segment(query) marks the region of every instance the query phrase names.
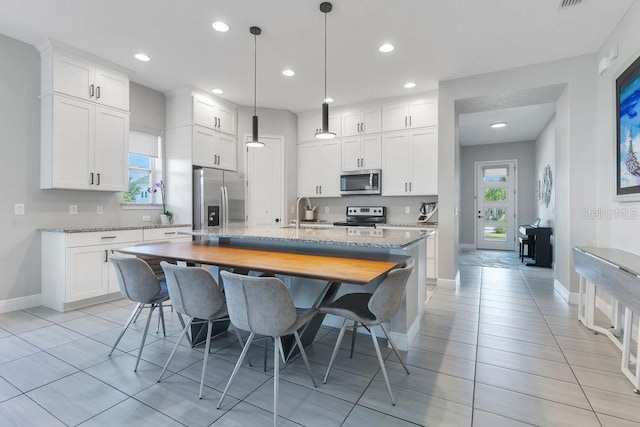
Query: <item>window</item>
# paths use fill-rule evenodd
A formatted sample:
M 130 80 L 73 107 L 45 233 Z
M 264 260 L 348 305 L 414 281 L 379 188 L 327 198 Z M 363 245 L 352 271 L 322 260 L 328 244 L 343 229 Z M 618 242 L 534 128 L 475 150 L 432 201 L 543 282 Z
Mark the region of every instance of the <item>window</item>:
M 128 178 L 129 184 L 128 191 L 123 194 L 123 203 L 127 204 L 144 205 L 148 205 L 161 202 L 159 199 L 155 200 L 157 194 L 150 194 L 148 190 L 156 182 L 162 180 L 161 138 L 155 135 L 141 132 L 130 131 L 130 145 L 128 159 Z

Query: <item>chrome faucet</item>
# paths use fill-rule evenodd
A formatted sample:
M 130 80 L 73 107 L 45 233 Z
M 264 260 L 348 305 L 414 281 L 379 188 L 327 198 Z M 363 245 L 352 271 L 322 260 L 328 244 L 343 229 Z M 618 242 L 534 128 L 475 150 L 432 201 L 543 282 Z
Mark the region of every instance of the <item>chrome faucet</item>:
M 300 197 L 297 199 L 296 206 L 296 229 L 299 229 L 300 221 L 299 209 L 300 201 L 303 199 L 305 199 L 308 207 L 311 208 L 311 206 L 310 199 L 307 197 Z

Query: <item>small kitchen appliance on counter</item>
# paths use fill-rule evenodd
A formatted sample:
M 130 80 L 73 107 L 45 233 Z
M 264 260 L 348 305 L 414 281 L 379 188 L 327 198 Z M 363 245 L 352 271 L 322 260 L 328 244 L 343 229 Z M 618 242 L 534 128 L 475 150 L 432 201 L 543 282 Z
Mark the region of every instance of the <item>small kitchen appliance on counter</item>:
M 429 203 L 425 202 L 421 202 L 421 206 L 419 209 L 420 214 L 417 219 L 417 224 L 428 224 L 433 216 L 437 211 L 438 207 L 436 202 Z
M 342 222 L 334 222 L 334 226 L 361 227 L 374 227 L 378 224 L 386 224 L 386 208 L 381 206 L 348 206 L 346 209 L 346 221 Z

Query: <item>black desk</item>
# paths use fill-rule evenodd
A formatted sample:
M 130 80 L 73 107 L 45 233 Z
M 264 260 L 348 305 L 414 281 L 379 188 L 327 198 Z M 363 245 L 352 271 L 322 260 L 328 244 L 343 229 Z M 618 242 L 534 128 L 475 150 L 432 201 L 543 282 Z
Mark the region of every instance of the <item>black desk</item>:
M 528 236 L 534 240 L 534 261 L 526 264 L 528 266 L 535 266 L 551 268 L 552 266 L 552 250 L 550 238 L 552 234 L 552 228 L 548 227 L 542 227 L 530 225 L 521 225 L 519 228 L 519 232 L 523 235 Z

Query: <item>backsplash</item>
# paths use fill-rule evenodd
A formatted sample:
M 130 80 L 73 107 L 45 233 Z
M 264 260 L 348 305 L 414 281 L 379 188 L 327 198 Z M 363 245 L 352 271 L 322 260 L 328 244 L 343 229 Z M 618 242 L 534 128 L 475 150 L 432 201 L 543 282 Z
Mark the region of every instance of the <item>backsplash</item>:
M 318 206 L 318 220 L 330 222 L 344 221 L 346 216 L 346 206 L 382 206 L 386 207 L 387 224 L 414 224 L 419 214 L 419 209 L 422 202 L 438 202 L 438 196 L 393 197 L 373 196 L 343 196 L 345 197 L 327 198 L 310 198 L 312 205 Z M 410 213 L 406 215 L 405 210 L 406 206 L 410 208 Z M 437 221 L 437 212 L 432 219 L 432 221 Z M 295 214 L 290 214 L 290 218 L 295 217 Z M 325 212 L 328 207 L 329 213 Z

